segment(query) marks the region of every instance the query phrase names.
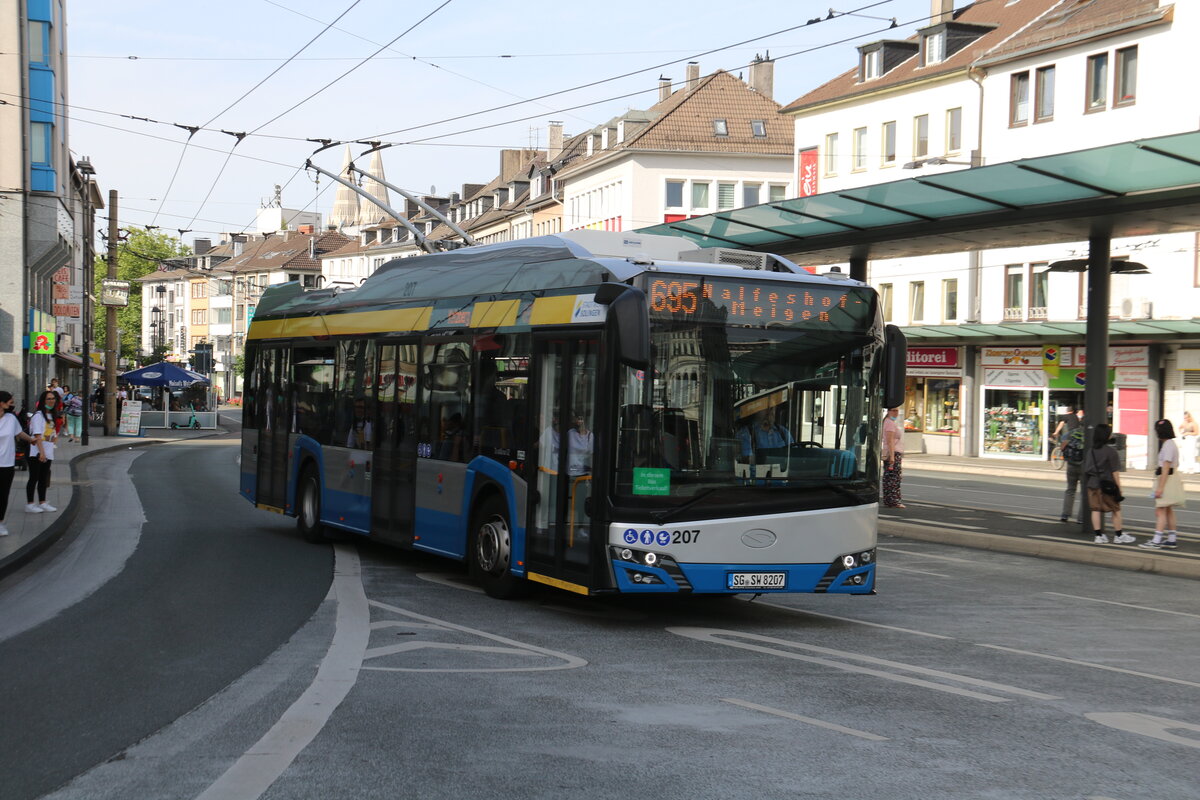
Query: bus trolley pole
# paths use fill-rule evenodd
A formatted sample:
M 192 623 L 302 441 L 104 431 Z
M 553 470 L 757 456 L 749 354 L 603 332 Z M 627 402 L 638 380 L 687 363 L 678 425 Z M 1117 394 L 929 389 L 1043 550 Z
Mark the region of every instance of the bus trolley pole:
M 427 253 L 434 253 L 438 250 L 428 241 L 427 237 L 414 226 L 406 217 L 350 181 L 346 180 L 335 174 L 317 166 L 310 159 L 305 162 L 305 167 L 313 170 L 348 188 L 382 209 L 409 230 Z
M 1090 373 L 1086 379 L 1084 395 L 1085 452 L 1092 452 L 1096 426 L 1107 421 L 1107 380 L 1109 307 L 1110 295 L 1110 235 L 1105 232 L 1093 234 L 1089 239 L 1087 298 L 1088 305 L 1086 325 L 1086 373 Z M 1080 522 L 1084 535 L 1094 536 L 1087 489 L 1086 469 L 1082 478 L 1083 484 L 1080 505 Z

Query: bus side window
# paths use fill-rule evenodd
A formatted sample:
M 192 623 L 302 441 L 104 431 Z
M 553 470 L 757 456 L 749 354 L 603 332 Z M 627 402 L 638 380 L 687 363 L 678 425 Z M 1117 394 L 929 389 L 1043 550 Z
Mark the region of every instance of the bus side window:
M 375 357 L 373 341 L 345 341 L 338 344 L 338 358 L 334 408 L 333 413 L 334 422 L 332 443 L 336 446 L 347 446 L 361 449 L 370 447 L 370 431 L 364 428 L 364 423 L 373 412 L 375 383 Z
M 531 341 L 528 335 L 515 334 L 511 335 L 489 335 L 476 337 L 473 346 L 478 363 L 474 402 L 475 416 L 475 453 L 506 463 L 518 459 L 518 452 L 525 450 L 522 407 L 527 403 L 526 394 Z
M 470 342 L 450 341 L 427 347 L 422 386 L 421 429 L 431 437 L 428 452 L 430 457 L 452 461 L 465 462 L 470 460 L 472 435 L 469 428 L 473 421 L 471 410 L 471 383 Z

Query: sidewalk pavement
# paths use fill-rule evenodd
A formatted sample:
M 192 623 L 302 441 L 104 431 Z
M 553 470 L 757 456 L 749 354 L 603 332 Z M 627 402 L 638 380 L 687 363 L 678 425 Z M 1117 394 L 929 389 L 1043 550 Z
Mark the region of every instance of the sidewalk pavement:
M 32 513 L 25 512 L 28 471 L 15 472 L 4 522 L 11 535 L 0 537 L 0 579 L 11 573 L 49 547 L 67 531 L 78 513 L 79 495 L 75 490 L 80 484 L 78 465 L 81 460 L 106 451 L 209 436 L 226 433 L 222 428 L 202 430 L 182 429 L 149 429 L 142 437 L 104 436 L 102 427 L 94 426 L 89 432 L 89 444 L 85 447 L 78 442 L 67 442 L 65 436 L 60 436 L 46 500 L 59 510 L 54 512 Z
M 987 512 L 947 503 L 910 503 L 908 510 L 896 514 L 893 509 L 881 509 L 879 528 L 881 534 L 992 551 L 1054 559 L 1200 580 L 1200 534 L 1188 531 L 1180 532 L 1180 549 L 1175 551 L 1146 550 L 1132 545 L 1096 544 L 1089 534 L 1082 534 L 1078 523 L 1056 524 L 1054 519 L 1032 517 L 1019 507 L 1007 512 Z M 1004 488 L 1006 480 L 1018 479 L 1044 481 L 1058 488 L 1065 487 L 1064 470 L 1046 461 L 1020 461 L 1013 459 L 960 457 L 923 454 L 904 454 L 904 472 L 944 472 L 972 475 L 985 475 L 994 479 L 997 488 Z M 1130 470 L 1122 472 L 1120 480 L 1125 493 L 1144 492 L 1152 488 L 1155 478 L 1152 470 Z M 1187 493 L 1200 493 L 1200 475 L 1181 475 Z M 1136 535 L 1145 535 L 1151 531 L 1129 530 Z M 982 519 L 965 519 L 969 513 Z
M 904 453 L 903 470 L 985 475 L 1001 478 L 1016 478 L 1053 481 L 1065 484 L 1065 467 L 1056 468 L 1051 462 L 1043 460 L 1020 460 L 1008 458 L 985 458 Z M 1150 489 L 1155 478 L 1153 470 L 1124 470 L 1120 476 L 1122 486 L 1131 489 Z M 1200 494 L 1200 474 L 1181 475 L 1186 492 Z

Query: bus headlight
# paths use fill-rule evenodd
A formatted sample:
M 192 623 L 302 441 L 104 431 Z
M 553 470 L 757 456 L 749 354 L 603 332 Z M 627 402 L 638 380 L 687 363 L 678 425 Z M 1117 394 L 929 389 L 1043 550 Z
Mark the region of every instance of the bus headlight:
M 629 548 L 625 548 L 620 550 L 618 554 L 621 559 L 628 561 L 633 561 L 633 552 Z
M 865 551 L 859 555 L 859 560 L 864 564 L 870 563 L 873 559 L 874 555 L 874 551 Z
M 658 560 L 658 556 L 652 552 L 648 552 L 644 554 L 643 559 L 644 563 L 648 566 L 652 566 L 656 564 Z
M 846 555 L 842 557 L 843 566 L 847 569 L 855 568 L 858 564 L 856 557 L 853 555 Z

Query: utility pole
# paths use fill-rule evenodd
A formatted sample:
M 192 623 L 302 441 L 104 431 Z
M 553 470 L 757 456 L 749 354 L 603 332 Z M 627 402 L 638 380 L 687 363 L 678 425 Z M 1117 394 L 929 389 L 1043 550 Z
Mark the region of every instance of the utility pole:
M 104 431 L 106 436 L 115 436 L 118 428 L 117 409 L 117 357 L 119 353 L 119 345 L 117 341 L 117 307 L 112 305 L 106 305 L 105 348 L 106 352 L 105 367 L 105 385 Z M 115 280 L 118 276 L 117 270 L 119 237 L 118 212 L 118 194 L 116 190 L 110 190 L 108 207 L 109 213 L 107 263 L 107 277 Z

